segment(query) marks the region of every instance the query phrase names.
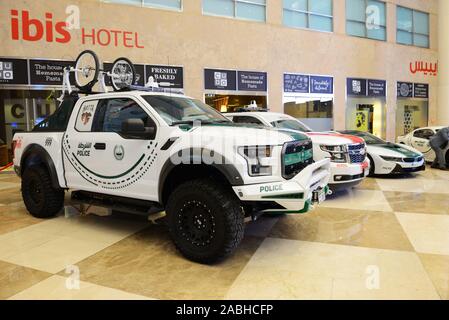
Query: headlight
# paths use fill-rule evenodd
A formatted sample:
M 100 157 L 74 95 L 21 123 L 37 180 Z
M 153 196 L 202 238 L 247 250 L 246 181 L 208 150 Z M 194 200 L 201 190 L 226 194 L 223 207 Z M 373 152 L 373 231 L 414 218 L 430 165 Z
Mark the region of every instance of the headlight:
M 272 167 L 266 164 L 268 158 L 271 158 L 273 146 L 246 146 L 238 148 L 238 153 L 245 158 L 248 166 L 248 172 L 250 176 L 267 176 L 272 175 Z
M 397 157 L 384 156 L 380 156 L 383 160 L 391 162 L 403 162 L 403 158 Z
M 332 158 L 330 158 L 332 162 L 345 163 L 347 162 L 347 158 L 346 156 L 347 152 L 346 145 L 328 146 L 330 145 L 320 145 L 321 150 L 326 152 L 330 154 Z

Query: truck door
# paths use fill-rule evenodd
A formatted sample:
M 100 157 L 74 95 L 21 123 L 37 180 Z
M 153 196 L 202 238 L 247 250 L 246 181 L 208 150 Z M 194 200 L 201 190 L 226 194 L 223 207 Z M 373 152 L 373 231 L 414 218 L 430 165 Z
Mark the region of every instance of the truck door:
M 67 183 L 70 188 L 148 200 L 157 200 L 157 183 L 158 175 L 154 163 L 157 156 L 157 125 L 148 112 L 132 97 L 123 98 L 101 99 L 85 101 L 81 106 L 72 132 L 67 132 L 63 144 Z M 154 134 L 149 138 L 143 138 L 129 137 L 121 133 L 122 123 L 128 119 L 141 119 L 147 127 L 154 127 Z

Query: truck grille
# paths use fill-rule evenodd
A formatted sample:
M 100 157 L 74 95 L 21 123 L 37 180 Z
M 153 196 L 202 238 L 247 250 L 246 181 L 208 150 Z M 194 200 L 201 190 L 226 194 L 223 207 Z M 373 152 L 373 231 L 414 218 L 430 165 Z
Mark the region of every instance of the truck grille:
M 283 148 L 282 155 L 282 174 L 285 179 L 291 179 L 304 169 L 304 168 L 313 163 L 313 145 L 311 140 L 302 140 L 300 141 L 296 141 L 285 143 Z
M 360 144 L 356 144 L 350 145 L 348 147 L 350 163 L 355 163 L 355 164 L 364 162 L 366 158 L 366 153 L 365 144 L 361 143 Z

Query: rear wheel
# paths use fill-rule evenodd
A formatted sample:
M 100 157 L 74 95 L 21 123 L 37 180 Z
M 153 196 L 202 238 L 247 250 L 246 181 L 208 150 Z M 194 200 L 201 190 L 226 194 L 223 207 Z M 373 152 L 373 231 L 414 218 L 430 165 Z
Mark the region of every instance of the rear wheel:
M 169 198 L 166 208 L 167 218 L 170 234 L 178 250 L 186 257 L 191 260 L 202 263 L 212 263 L 218 261 L 231 254 L 237 247 L 243 238 L 244 232 L 244 213 L 237 198 L 231 191 L 212 180 L 199 179 L 187 182 L 176 188 Z
M 26 168 L 22 178 L 22 196 L 26 207 L 30 214 L 38 218 L 47 218 L 55 216 L 63 207 L 64 197 L 64 191 L 60 188 L 57 189 L 53 188 L 50 175 L 44 167 L 37 165 Z

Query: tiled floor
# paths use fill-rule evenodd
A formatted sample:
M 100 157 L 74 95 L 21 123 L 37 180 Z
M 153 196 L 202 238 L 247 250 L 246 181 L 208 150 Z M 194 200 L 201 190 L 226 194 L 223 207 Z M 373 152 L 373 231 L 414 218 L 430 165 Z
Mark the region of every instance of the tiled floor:
M 335 194 L 309 214 L 297 216 L 263 217 L 247 226 L 245 239 L 236 253 L 224 262 L 210 266 L 196 264 L 186 260 L 174 249 L 164 226 L 151 224 L 141 217 L 64 215 L 48 220 L 39 220 L 28 215 L 21 200 L 19 179 L 9 173 L 0 174 L 0 299 L 449 299 L 449 172 L 428 169 L 425 173 L 399 178 L 368 178 L 355 189 Z

